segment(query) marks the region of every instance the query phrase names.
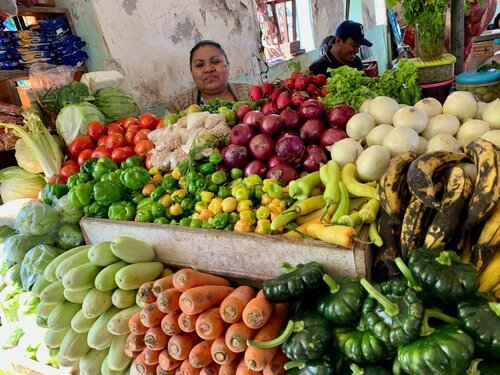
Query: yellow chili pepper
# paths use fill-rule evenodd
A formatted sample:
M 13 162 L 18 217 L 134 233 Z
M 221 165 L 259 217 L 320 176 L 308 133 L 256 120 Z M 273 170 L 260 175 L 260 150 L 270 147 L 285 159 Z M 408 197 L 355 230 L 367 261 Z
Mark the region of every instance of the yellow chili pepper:
M 179 180 L 179 182 L 178 183 L 181 188 L 183 188 L 187 186 L 187 183 L 184 176 L 182 176 Z
M 216 214 L 220 213 L 222 210 L 222 198 L 216 197 L 211 200 L 209 205 L 208 208 L 213 212 Z
M 215 214 L 215 213 L 209 209 L 205 208 L 206 209 L 202 209 L 200 213 L 198 215 L 198 219 L 203 220 L 209 219 L 210 218 L 216 215 Z
M 182 174 L 179 168 L 177 167 L 173 169 L 171 173 L 172 177 L 177 180 L 181 180 L 180 179 L 182 176 Z
M 179 190 L 175 190 L 171 195 L 172 201 L 178 203 L 183 200 L 184 196 L 185 198 L 187 194 L 187 191 L 184 189 L 177 189 Z
M 266 219 L 269 217 L 270 213 L 270 211 L 268 207 L 264 206 L 260 206 L 256 211 L 256 215 L 257 219 Z
M 271 212 L 280 214 L 281 213 L 285 210 L 286 206 L 286 202 L 283 200 L 275 198 L 275 199 L 272 200 L 268 207 Z
M 259 234 L 271 234 L 271 223 L 269 219 L 260 219 L 257 221 L 257 225 L 254 231 L 254 233 Z
M 157 184 L 161 183 L 163 179 L 163 176 L 161 174 L 157 173 L 158 174 L 154 174 L 151 180 L 152 183 Z
M 198 201 L 195 205 L 195 211 L 199 213 L 200 213 L 202 209 L 206 209 L 208 206 L 206 202 Z
M 235 223 L 234 230 L 236 232 L 241 232 L 246 233 L 255 231 L 254 230 L 254 228 L 251 222 L 247 220 L 239 220 Z
M 162 206 L 166 208 L 171 206 L 172 203 L 172 199 L 170 194 L 164 194 L 164 195 L 160 197 L 158 201 Z
M 177 216 L 182 214 L 183 212 L 183 210 L 180 203 L 175 203 L 171 205 L 169 209 L 170 210 L 170 214 L 174 215 L 172 216 Z
M 237 207 L 238 202 L 237 201 L 234 197 L 228 197 L 224 199 L 223 199 L 221 204 L 222 206 L 222 211 L 225 212 L 229 213 L 235 211 Z
M 271 199 L 267 193 L 264 193 L 261 198 L 261 203 L 263 206 L 267 206 L 268 205 L 272 202 L 272 197 Z
M 252 201 L 248 199 L 244 200 L 242 200 L 238 201 L 237 207 L 237 211 L 240 212 L 245 211 L 243 210 L 248 210 L 252 208 Z
M 214 196 L 215 195 L 211 192 L 207 191 L 202 191 L 200 194 L 201 201 L 207 203 L 207 204 L 210 203 L 210 202 Z
M 149 183 L 145 185 L 144 185 L 142 190 L 142 194 L 146 196 L 149 196 L 156 187 L 153 183 Z
M 240 212 L 240 220 L 247 220 L 251 222 L 253 224 L 255 224 L 257 220 L 256 215 L 254 211 L 250 209 L 248 209 Z

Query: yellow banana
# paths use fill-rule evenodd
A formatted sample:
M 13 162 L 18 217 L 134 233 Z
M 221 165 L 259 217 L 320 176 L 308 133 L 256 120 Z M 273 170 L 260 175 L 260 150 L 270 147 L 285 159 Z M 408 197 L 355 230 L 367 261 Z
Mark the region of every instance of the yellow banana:
M 480 282 L 479 291 L 482 292 L 487 292 L 494 288 L 498 284 L 500 283 L 500 251 L 497 251 L 491 260 L 480 275 L 479 278 Z
M 356 166 L 352 163 L 347 163 L 341 171 L 341 180 L 345 186 L 350 195 L 359 197 L 376 198 L 377 196 L 377 189 L 371 186 L 361 182 L 357 180 L 356 175 Z
M 470 261 L 476 268 L 480 272 L 488 264 L 495 252 L 500 250 L 500 201 L 498 201 L 493 212 L 484 224 L 477 242 L 472 248 L 470 256 Z

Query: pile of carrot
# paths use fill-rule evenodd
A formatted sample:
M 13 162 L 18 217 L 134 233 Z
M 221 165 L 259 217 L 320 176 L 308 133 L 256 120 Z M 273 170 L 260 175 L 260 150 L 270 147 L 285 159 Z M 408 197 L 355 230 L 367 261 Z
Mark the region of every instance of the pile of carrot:
M 137 295 L 137 301 L 143 309 L 130 318 L 129 323 L 130 332 L 125 347 L 125 353 L 134 359 L 134 366 L 138 373 L 145 375 L 258 375 L 285 375 L 284 364 L 289 360 L 279 348 L 261 349 L 247 346 L 247 340 L 266 341 L 276 338 L 288 320 L 288 304 L 275 304 L 267 300 L 262 292 L 244 285 L 233 288 L 227 279 L 187 268 L 179 270 L 173 274 L 142 285 Z

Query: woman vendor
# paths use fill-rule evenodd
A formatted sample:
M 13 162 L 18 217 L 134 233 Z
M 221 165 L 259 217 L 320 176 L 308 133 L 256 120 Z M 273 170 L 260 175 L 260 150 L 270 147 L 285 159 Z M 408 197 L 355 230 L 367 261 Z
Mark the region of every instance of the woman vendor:
M 193 104 L 203 105 L 213 99 L 217 98 L 221 100 L 238 101 L 242 101 L 249 100 L 249 89 L 250 85 L 246 83 L 229 83 L 229 63 L 225 52 L 219 43 L 209 40 L 204 40 L 197 43 L 190 51 L 190 68 L 195 87 L 192 89 L 177 96 L 167 103 L 166 107 L 169 112 L 178 113 Z

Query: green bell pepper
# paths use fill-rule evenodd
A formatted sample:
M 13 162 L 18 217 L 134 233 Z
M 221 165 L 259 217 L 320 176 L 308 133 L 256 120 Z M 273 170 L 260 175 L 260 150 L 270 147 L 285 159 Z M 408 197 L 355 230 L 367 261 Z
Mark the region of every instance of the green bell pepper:
M 479 277 L 474 265 L 467 263 L 463 263 L 458 255 L 452 251 L 442 251 L 438 255 L 424 248 L 417 248 L 408 256 L 408 266 L 413 276 L 423 289 L 428 292 L 433 296 L 446 301 L 458 301 L 466 299 L 477 291 L 479 284 Z
M 96 202 L 92 202 L 91 204 L 83 207 L 84 215 L 89 217 L 102 218 L 106 218 L 108 213 L 108 208 L 107 206 L 103 206 Z
M 322 278 L 329 288 L 329 291 L 318 298 L 316 302 L 316 308 L 319 313 L 333 323 L 337 325 L 343 325 L 350 324 L 357 320 L 361 315 L 361 311 L 365 294 L 365 292 L 357 278 L 346 276 L 340 277 L 336 283 L 327 273 Z
M 120 164 L 120 169 L 124 170 L 128 168 L 137 166 L 140 167 L 144 167 L 144 164 L 145 160 L 144 156 L 134 155 L 129 157 L 124 161 Z
M 69 192 L 69 190 L 68 186 L 64 184 L 54 183 L 47 183 L 44 188 L 41 197 L 43 202 L 49 205 L 51 205 L 56 202 L 54 201 L 59 198 L 60 198 L 65 195 Z
M 131 198 L 132 202 L 137 205 L 138 204 L 146 197 L 142 194 L 143 193 L 137 192 L 133 194 Z
M 117 169 L 117 170 L 107 173 L 102 176 L 101 177 L 100 181 L 110 181 L 115 183 L 121 185 L 120 176 L 122 172 L 122 170 L 121 169 Z
M 112 220 L 126 220 L 130 221 L 134 219 L 136 211 L 136 208 L 134 204 L 135 203 L 124 201 L 113 202 L 109 207 L 108 212 L 108 218 Z
M 95 165 L 99 159 L 97 158 L 91 158 L 86 161 L 80 166 L 80 171 L 89 175 L 92 175 L 92 172 Z
M 145 197 L 137 203 L 137 209 L 147 210 L 150 211 L 153 201 L 152 201 L 151 197 Z
M 333 337 L 334 335 L 334 344 L 346 358 L 360 364 L 369 362 L 374 363 L 382 361 L 391 358 L 394 353 L 393 349 L 387 346 L 384 342 L 379 339 L 364 325 L 363 320 L 355 327 L 338 327 L 334 328 Z
M 81 183 L 85 183 L 91 181 L 92 181 L 92 175 L 84 172 L 80 172 L 74 174 L 69 177 L 66 183 L 66 184 L 70 189 L 80 184 Z
M 500 374 L 500 362 L 491 361 L 482 359 L 474 359 L 471 364 L 470 368 L 466 372 L 467 375 L 496 375 Z
M 333 365 L 328 358 L 321 358 L 304 362 L 294 361 L 287 362 L 284 367 L 286 371 L 286 374 L 293 375 L 334 375 L 337 373 Z
M 422 326 L 421 337 L 407 344 L 402 345 L 398 347 L 397 359 L 393 369 L 395 375 L 400 374 L 400 370 L 403 370 L 405 374 L 414 375 L 428 374 L 439 375 L 463 375 L 470 364 L 474 353 L 474 342 L 472 338 L 459 327 L 460 320 L 455 318 L 450 317 L 435 310 L 426 310 Z M 435 329 L 429 326 L 428 321 L 429 318 L 436 318 L 451 323 Z
M 130 167 L 124 170 L 123 171 L 120 176 L 120 180 L 123 185 L 129 189 L 135 191 L 140 190 L 143 186 L 149 182 L 150 176 L 147 169 L 141 167 L 135 166 L 134 167 Z
M 168 174 L 163 177 L 163 179 L 161 185 L 166 191 L 170 193 L 174 191 L 178 188 L 178 181 L 170 174 Z
M 185 197 L 181 202 L 181 207 L 184 211 L 185 212 L 189 212 L 193 211 L 196 203 L 193 199 L 189 197 Z
M 80 207 L 89 205 L 92 201 L 94 197 L 93 196 L 93 184 L 89 182 L 80 184 L 73 188 L 69 190 L 68 195 L 68 199 L 70 203 L 75 206 Z
M 165 217 L 158 217 L 156 218 L 155 218 L 153 222 L 157 224 L 169 224 L 169 220 Z
M 360 282 L 368 293 L 368 297 L 364 300 L 361 319 L 366 327 L 379 339 L 383 341 L 386 345 L 395 347 L 412 341 L 418 337 L 420 333 L 424 311 L 424 305 L 422 300 L 415 290 L 408 287 L 406 278 L 394 277 L 380 284 L 376 287 L 372 286 L 367 280 L 363 279 Z
M 284 261 L 281 265 L 284 269 L 284 273 L 276 278 L 263 281 L 263 292 L 267 299 L 273 302 L 285 302 L 298 301 L 308 297 L 317 295 L 324 290 L 325 284 L 322 279 L 325 272 L 320 264 L 316 262 L 310 262 L 306 264 L 299 264 L 295 267 Z
M 122 199 L 123 195 L 122 186 L 119 184 L 109 181 L 100 181 L 95 184 L 93 188 L 94 198 L 96 202 L 104 206 L 109 206 L 113 203 Z
M 162 206 L 159 202 L 152 202 L 150 207 L 150 211 L 153 218 L 155 219 L 161 217 L 165 217 L 166 212 L 166 208 Z
M 458 304 L 457 308 L 459 317 L 462 321 L 466 332 L 473 337 L 476 344 L 476 348 L 480 350 L 480 352 L 493 358 L 500 359 L 500 303 L 490 302 L 486 300 L 477 298 L 477 299 L 464 301 Z
M 153 222 L 154 219 L 150 210 L 142 209 L 137 209 L 136 215 L 135 217 L 135 221 L 142 222 Z
M 225 212 L 220 212 L 214 216 L 213 225 L 215 229 L 224 229 L 229 223 L 229 214 Z
M 154 202 L 158 201 L 159 199 L 160 198 L 167 193 L 164 187 L 160 186 L 159 186 L 153 190 L 150 195 L 150 196 Z
M 115 170 L 118 169 L 118 165 L 111 159 L 106 157 L 102 157 L 98 159 L 98 160 L 94 165 L 92 171 L 92 175 L 95 181 L 96 180 L 100 180 L 103 175 L 110 172 Z

